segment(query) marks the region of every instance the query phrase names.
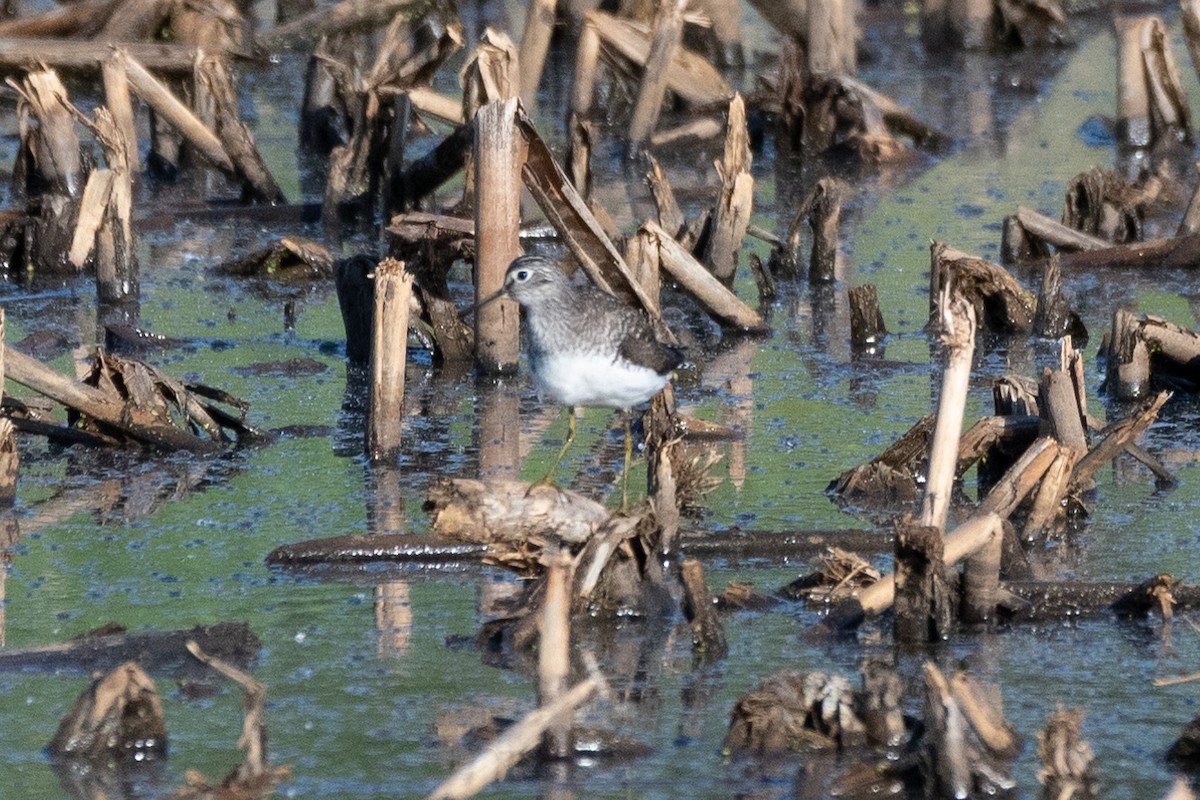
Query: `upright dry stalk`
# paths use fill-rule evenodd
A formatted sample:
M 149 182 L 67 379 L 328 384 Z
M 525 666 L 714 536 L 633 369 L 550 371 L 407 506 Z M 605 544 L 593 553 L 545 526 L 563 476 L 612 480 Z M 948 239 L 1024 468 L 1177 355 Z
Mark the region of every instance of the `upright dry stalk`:
M 546 706 L 561 697 L 567 684 L 570 665 L 569 643 L 570 593 L 569 589 L 572 581 L 573 559 L 564 548 L 549 557 L 546 566 L 546 581 L 539 627 L 538 662 L 539 692 L 539 705 Z M 570 716 L 565 716 L 547 729 L 543 744 L 546 753 L 550 758 L 559 759 L 569 757 L 573 749 L 572 734 L 572 721 Z
M 527 110 L 532 111 L 536 103 L 536 96 L 550 42 L 556 14 L 557 0 L 533 0 L 528 4 L 524 29 L 521 41 L 519 62 L 520 84 L 520 95 Z
M 601 38 L 596 26 L 589 16 L 580 31 L 575 63 L 575 71 L 572 84 L 571 112 L 581 118 L 586 118 L 591 109 L 597 75 L 601 46 Z
M 15 431 L 10 420 L 0 417 L 0 506 L 10 506 L 15 498 L 19 461 Z M 5 310 L 0 306 L 0 400 L 3 396 L 4 357 L 5 349 L 3 345 L 6 333 Z M 0 624 L 0 637 L 3 637 L 3 626 Z M 0 594 L 0 610 L 3 605 L 3 598 Z
M 993 0 L 961 0 L 950 4 L 950 20 L 954 37 L 961 47 L 968 50 L 978 50 L 988 46 L 991 35 L 991 29 L 995 5 Z
M 942 328 L 941 339 L 947 351 L 947 360 L 934 435 L 931 443 L 928 475 L 921 516 L 921 524 L 944 531 L 953 482 L 974 347 L 975 331 L 975 316 L 973 308 L 948 282 L 943 288 L 939 301 L 939 316 Z
M 653 131 L 657 123 L 667 85 L 668 68 L 681 41 L 683 24 L 683 13 L 688 0 L 659 0 L 655 18 L 655 25 L 648 58 L 642 72 L 642 77 L 631 120 L 629 136 L 631 148 L 637 149 L 643 144 Z
M 368 425 L 367 455 L 375 463 L 394 462 L 399 453 L 405 377 L 409 307 L 414 276 L 406 270 L 404 262 L 388 258 L 380 262 L 375 271 L 375 306 L 371 361 L 371 396 Z
M 523 156 L 522 142 L 514 123 L 518 105 L 516 98 L 488 102 L 476 113 L 474 148 L 475 184 L 476 302 L 492 296 L 501 289 L 507 266 L 520 254 L 519 235 Z M 476 311 L 476 365 L 485 372 L 492 374 L 510 374 L 516 372 L 519 354 L 519 314 L 517 304 L 505 297 L 486 303 Z
M 738 94 L 730 101 L 726 137 L 723 158 L 715 164 L 722 183 L 713 220 L 711 233 L 705 259 L 713 274 L 725 285 L 731 285 L 737 265 L 737 254 L 748 227 L 752 209 L 754 180 L 750 172 L 751 156 L 744 99 Z
M 1142 26 L 1148 22 L 1143 19 L 1117 18 L 1115 22 L 1118 42 L 1119 60 L 1117 95 L 1117 134 L 1119 144 L 1130 147 L 1146 147 L 1152 142 L 1152 124 L 1145 65 L 1142 50 Z
M 136 145 L 137 141 L 135 121 L 126 69 L 126 58 L 124 50 L 118 48 L 113 50 L 111 56 L 102 63 L 102 72 L 105 95 L 105 104 L 110 112 L 123 140 L 134 145 L 126 152 L 127 164 L 131 176 L 139 176 L 141 171 L 139 150 Z
M 1200 76 L 1200 0 L 1179 0 L 1181 19 L 1185 40 L 1193 66 L 1198 76 Z
M 856 72 L 856 40 L 852 0 L 808 0 L 807 7 L 808 46 L 807 63 L 810 73 L 818 75 L 835 75 L 854 76 Z

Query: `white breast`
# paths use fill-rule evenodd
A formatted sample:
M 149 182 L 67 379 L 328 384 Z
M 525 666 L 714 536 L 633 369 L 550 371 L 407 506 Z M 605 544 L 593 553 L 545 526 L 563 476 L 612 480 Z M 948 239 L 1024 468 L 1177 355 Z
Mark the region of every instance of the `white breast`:
M 626 409 L 647 401 L 667 383 L 669 376 L 662 376 L 651 369 L 589 353 L 556 353 L 540 355 L 534 367 L 535 384 L 540 395 L 565 405 L 578 406 L 597 406 Z

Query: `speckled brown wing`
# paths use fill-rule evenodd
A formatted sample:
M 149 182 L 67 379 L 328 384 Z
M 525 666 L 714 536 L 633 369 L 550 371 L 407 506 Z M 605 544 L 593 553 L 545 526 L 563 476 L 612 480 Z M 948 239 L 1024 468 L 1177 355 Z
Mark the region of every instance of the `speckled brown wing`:
M 678 347 L 658 341 L 648 323 L 627 334 L 621 342 L 618 351 L 620 356 L 632 362 L 651 369 L 661 375 L 666 375 L 681 366 L 685 361 L 682 349 Z

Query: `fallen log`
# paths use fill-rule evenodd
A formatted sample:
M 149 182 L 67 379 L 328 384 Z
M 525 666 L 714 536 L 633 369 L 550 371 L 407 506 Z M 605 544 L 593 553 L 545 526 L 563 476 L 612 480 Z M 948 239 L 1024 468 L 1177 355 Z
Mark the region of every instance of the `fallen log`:
M 151 673 L 192 673 L 197 665 L 187 648 L 188 641 L 196 641 L 207 652 L 246 668 L 257 659 L 261 643 L 248 624 L 241 622 L 221 622 L 172 631 L 152 631 L 135 633 L 102 631 L 82 635 L 68 642 L 19 648 L 0 648 L 0 670 L 9 671 L 19 670 L 52 673 L 67 671 L 86 674 L 110 671 L 125 662 L 134 661 Z

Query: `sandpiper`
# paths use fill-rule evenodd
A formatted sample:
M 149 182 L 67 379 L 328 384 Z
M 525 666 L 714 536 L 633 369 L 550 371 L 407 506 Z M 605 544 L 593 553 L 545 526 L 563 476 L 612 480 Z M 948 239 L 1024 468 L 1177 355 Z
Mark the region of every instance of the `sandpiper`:
M 647 316 L 590 283 L 576 286 L 554 262 L 542 256 L 526 255 L 514 259 L 506 273 L 503 291 L 526 311 L 530 363 L 538 395 L 569 407 L 568 436 L 543 482 L 549 482 L 576 434 L 576 406 L 598 406 L 626 411 L 625 467 L 627 476 L 631 450 L 629 409 L 650 399 L 667 384 L 673 371 L 684 362 L 682 349 L 659 340 Z

